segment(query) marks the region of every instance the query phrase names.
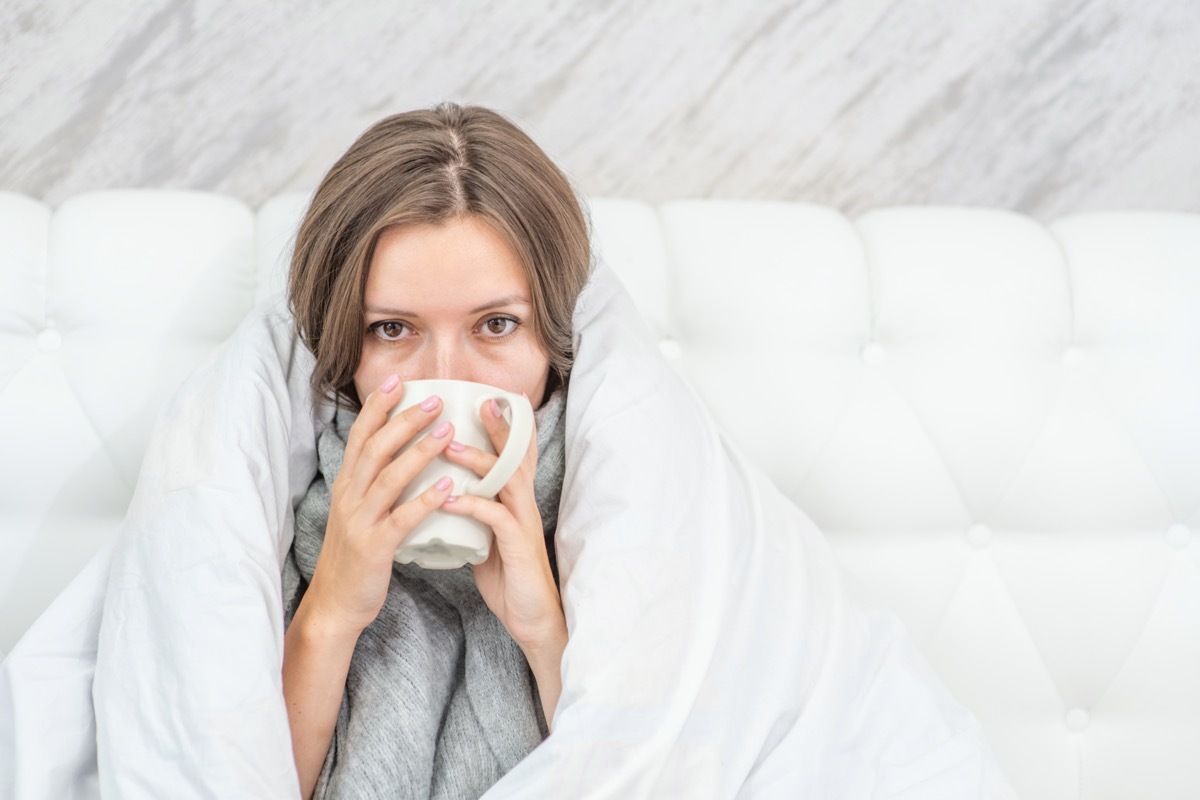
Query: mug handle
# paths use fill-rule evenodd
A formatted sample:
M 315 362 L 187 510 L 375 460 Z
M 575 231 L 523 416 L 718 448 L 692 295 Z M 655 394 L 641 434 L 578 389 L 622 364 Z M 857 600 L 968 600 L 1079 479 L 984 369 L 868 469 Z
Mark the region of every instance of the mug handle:
M 534 415 L 531 404 L 525 397 L 505 392 L 484 398 L 477 407 L 477 413 L 482 413 L 484 404 L 493 399 L 506 401 L 509 407 L 512 420 L 508 437 L 504 447 L 492 469 L 482 478 L 467 483 L 462 489 L 462 493 L 485 497 L 495 496 L 517 470 L 528 449 L 533 430 Z

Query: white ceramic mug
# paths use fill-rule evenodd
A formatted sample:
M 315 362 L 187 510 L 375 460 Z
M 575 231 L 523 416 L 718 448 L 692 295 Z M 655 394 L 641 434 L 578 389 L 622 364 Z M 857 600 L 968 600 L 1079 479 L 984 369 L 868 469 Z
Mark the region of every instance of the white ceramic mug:
M 525 397 L 488 385 L 460 380 L 416 380 L 403 383 L 403 398 L 388 418 L 437 394 L 443 402 L 442 412 L 426 431 L 434 429 L 444 421 L 454 425 L 454 440 L 490 453 L 496 453 L 479 413 L 485 404 L 494 399 L 503 410 L 511 428 L 504 449 L 493 468 L 482 479 L 468 468 L 449 462 L 441 453 L 407 485 L 395 505 L 407 502 L 431 486 L 444 475 L 455 481 L 451 493 L 493 498 L 514 474 L 526 454 L 533 431 L 534 417 L 531 404 Z M 490 527 L 472 517 L 454 514 L 438 509 L 433 512 L 410 532 L 393 558 L 400 563 L 414 562 L 425 569 L 457 569 L 467 563 L 480 564 L 488 558 L 494 534 Z M 404 449 L 418 442 L 427 432 L 414 438 Z

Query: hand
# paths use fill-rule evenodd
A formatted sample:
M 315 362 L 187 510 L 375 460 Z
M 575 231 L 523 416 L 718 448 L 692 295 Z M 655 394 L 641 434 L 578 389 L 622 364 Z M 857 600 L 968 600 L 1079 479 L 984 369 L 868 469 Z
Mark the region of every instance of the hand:
M 302 602 L 310 605 L 309 614 L 318 613 L 334 630 L 358 634 L 377 617 L 386 597 L 392 572 L 394 553 L 410 531 L 448 498 L 453 484 L 448 478 L 393 510 L 392 506 L 408 483 L 453 441 L 453 426 L 444 422 L 397 458 L 392 456 L 435 420 L 443 405 L 437 396 L 406 409 L 388 421 L 388 412 L 400 402 L 399 379 L 394 376 L 368 396 L 349 433 L 341 468 L 331 488 L 331 506 L 323 543 L 311 583 Z
M 495 537 L 488 560 L 473 567 L 474 578 L 483 599 L 531 661 L 536 653 L 556 648 L 560 654 L 566 638 L 566 628 L 559 595 L 550 567 L 541 518 L 536 502 L 534 488 L 537 460 L 536 426 L 522 463 L 494 500 L 468 495 L 449 497 L 442 507 L 446 512 L 471 516 L 494 529 Z M 481 477 L 491 470 L 498 457 L 493 454 L 454 441 L 444 454 L 447 459 L 470 469 Z M 501 453 L 507 440 L 509 428 L 494 401 L 481 408 L 481 416 L 495 450 Z

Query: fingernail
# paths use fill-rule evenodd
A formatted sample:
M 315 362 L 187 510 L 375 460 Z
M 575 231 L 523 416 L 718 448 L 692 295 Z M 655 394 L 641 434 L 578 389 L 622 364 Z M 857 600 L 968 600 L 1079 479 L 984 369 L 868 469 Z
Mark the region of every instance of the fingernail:
M 449 422 L 443 422 L 432 431 L 432 436 L 439 439 L 445 437 L 449 432 L 451 427 Z
M 435 409 L 439 402 L 439 396 L 433 395 L 423 401 L 420 405 L 421 410 L 430 411 Z
M 456 440 L 448 444 L 448 449 L 458 452 L 462 452 L 466 446 Z
M 435 483 L 435 488 L 441 491 L 445 491 L 451 488 L 452 484 L 452 479 L 448 476 L 444 476 Z
M 450 495 L 442 502 L 445 504 L 450 504 L 454 503 L 458 499 L 457 496 Z
M 490 409 L 495 418 L 500 418 L 502 414 L 499 404 L 493 399 L 489 401 L 490 405 Z
M 389 393 L 397 387 L 400 381 L 399 375 L 394 374 L 387 378 L 380 388 L 380 391 L 384 393 Z

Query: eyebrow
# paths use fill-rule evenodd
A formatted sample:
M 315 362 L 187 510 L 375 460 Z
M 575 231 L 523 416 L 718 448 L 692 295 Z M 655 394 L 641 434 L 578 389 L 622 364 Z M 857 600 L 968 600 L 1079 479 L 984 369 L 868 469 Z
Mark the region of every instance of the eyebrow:
M 491 301 L 472 309 L 468 313 L 474 314 L 493 309 L 511 305 L 530 305 L 530 301 L 522 295 L 508 295 Z M 373 306 L 369 305 L 364 309 L 366 313 L 406 317 L 416 317 L 421 316 L 414 312 L 397 308 Z

